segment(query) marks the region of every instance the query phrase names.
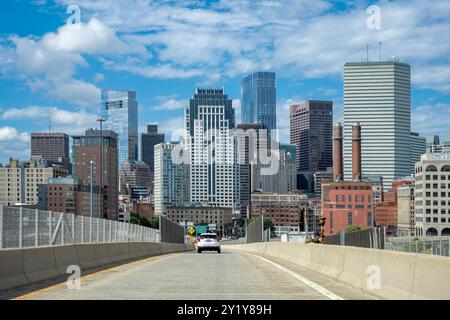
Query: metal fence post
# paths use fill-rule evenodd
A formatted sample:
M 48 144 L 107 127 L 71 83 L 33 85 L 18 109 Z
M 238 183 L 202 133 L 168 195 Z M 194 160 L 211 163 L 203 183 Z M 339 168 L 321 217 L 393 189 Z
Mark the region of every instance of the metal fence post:
M 52 245 L 52 211 L 50 211 L 48 212 L 49 228 L 49 245 Z
M 96 227 L 97 225 L 96 230 L 96 234 L 97 232 L 96 237 L 96 242 L 99 243 L 99 218 L 96 218 Z
M 37 208 L 35 210 L 35 246 L 38 247 L 39 245 L 39 233 L 38 226 L 39 212 Z
M 23 209 L 21 206 L 19 209 L 19 248 L 22 248 L 22 244 L 23 230 L 22 231 L 23 226 L 22 222 L 23 216 Z
M 89 243 L 92 243 L 92 216 L 90 216 L 89 221 Z
M 4 207 L 0 205 L 0 249 L 3 249 L 3 217 Z
M 72 214 L 72 231 L 73 243 L 76 243 L 76 239 L 75 226 L 75 214 Z
M 84 241 L 84 218 L 82 214 L 81 213 L 80 218 L 81 222 L 80 220 L 81 227 L 80 225 L 81 232 L 80 239 L 80 243 L 83 243 Z
M 103 233 L 103 243 L 107 242 L 106 241 L 106 220 L 103 220 L 103 228 L 104 226 L 103 230 L 104 228 Z
M 114 242 L 117 242 L 117 228 L 118 222 L 116 221 L 114 221 L 114 226 L 115 230 L 114 234 L 115 238 L 114 236 Z
M 65 229 L 64 226 L 65 224 L 63 223 L 67 220 L 65 219 L 64 218 L 64 213 L 61 213 L 61 220 L 60 218 L 61 224 L 60 226 L 61 230 L 61 241 L 64 246 L 65 243 L 65 241 L 64 236 L 65 238 L 64 229 Z M 56 242 L 56 239 L 55 240 Z
M 112 220 L 109 220 L 109 243 L 113 242 L 112 241 Z

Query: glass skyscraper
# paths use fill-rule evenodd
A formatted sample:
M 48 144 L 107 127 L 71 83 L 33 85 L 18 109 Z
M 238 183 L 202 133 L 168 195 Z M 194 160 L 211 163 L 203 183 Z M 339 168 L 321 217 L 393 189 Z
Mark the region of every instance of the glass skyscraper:
M 101 117 L 105 119 L 104 130 L 111 130 L 118 134 L 119 166 L 126 160 L 138 160 L 138 103 L 136 100 L 136 94 L 134 91 L 114 90 L 102 90 L 101 95 Z
M 241 123 L 247 124 L 256 123 L 265 125 L 269 131 L 276 128 L 276 76 L 274 72 L 257 72 L 244 77 L 241 82 Z

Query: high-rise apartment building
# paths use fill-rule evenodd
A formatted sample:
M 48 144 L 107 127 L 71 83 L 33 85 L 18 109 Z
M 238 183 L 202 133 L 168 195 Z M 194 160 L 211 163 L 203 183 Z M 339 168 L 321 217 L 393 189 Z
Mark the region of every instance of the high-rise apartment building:
M 276 129 L 276 74 L 273 72 L 258 72 L 245 76 L 241 81 L 241 122 L 246 124 L 255 123 L 262 124 L 268 128 L 270 134 L 271 129 Z
M 78 209 L 80 214 L 89 216 L 90 208 L 90 184 L 91 180 L 90 171 L 90 163 L 93 162 L 93 175 L 94 197 L 99 200 L 94 201 L 94 209 L 93 216 L 96 217 L 115 220 L 117 218 L 118 206 L 118 190 L 119 182 L 117 136 L 115 132 L 107 130 L 102 131 L 90 129 L 80 136 L 73 136 L 73 170 L 74 176 L 78 179 L 79 189 L 82 195 L 80 205 Z
M 415 173 L 415 166 L 416 162 L 420 161 L 422 155 L 426 153 L 427 153 L 426 142 L 426 137 L 422 137 L 417 133 L 412 132 L 410 138 L 411 136 L 410 145 L 410 175 L 414 175 Z
M 190 194 L 189 190 L 190 184 L 189 173 L 189 162 L 185 163 L 174 161 L 173 154 L 177 152 L 183 151 L 187 153 L 187 147 L 180 144 L 170 143 L 162 143 L 155 146 L 155 168 L 154 191 L 155 215 L 159 216 L 165 214 L 167 208 L 184 206 L 190 202 Z
M 154 169 L 154 148 L 156 144 L 164 143 L 165 139 L 164 133 L 158 133 L 158 126 L 149 124 L 147 127 L 147 133 L 142 133 L 141 138 L 141 157 L 142 161 L 146 163 L 149 166 L 153 177 Z
M 352 124 L 359 122 L 362 129 L 361 151 L 362 155 L 362 176 L 383 176 L 383 187 L 390 188 L 394 179 L 410 175 L 410 121 L 410 106 L 411 102 L 410 91 L 410 65 L 393 60 L 384 62 L 368 62 L 346 63 L 344 69 L 344 175 L 348 180 L 352 175 Z
M 134 91 L 114 90 L 102 90 L 101 95 L 101 116 L 105 121 L 103 128 L 103 130 L 109 130 L 117 133 L 118 159 L 119 166 L 126 160 L 138 160 L 138 103 L 136 100 L 136 94 Z
M 450 236 L 450 153 L 427 153 L 422 156 L 420 161 L 416 163 L 415 182 L 415 231 L 417 236 Z
M 40 157 L 50 163 L 59 163 L 63 164 L 64 168 L 70 171 L 69 139 L 69 135 L 62 133 L 31 133 L 31 157 Z
M 332 153 L 333 109 L 333 101 L 323 101 L 309 100 L 302 104 L 298 105 L 292 105 L 290 108 L 290 129 L 291 143 L 297 145 L 297 152 L 296 159 L 298 172 L 305 178 L 300 177 L 300 181 L 306 181 L 300 184 L 300 189 L 312 192 L 313 190 L 312 178 L 315 172 L 320 171 L 325 171 L 333 165 Z
M 190 175 L 190 182 L 191 202 L 205 206 L 220 207 L 229 207 L 239 210 L 239 170 L 236 158 L 236 146 L 233 132 L 235 125 L 235 117 L 232 102 L 222 89 L 198 89 L 194 95 L 185 111 L 186 135 L 186 141 L 191 158 Z
M 47 184 L 49 179 L 54 178 L 67 176 L 68 172 L 67 169 L 57 165 L 48 165 L 47 161 L 40 158 L 33 159 L 26 161 L 20 161 L 11 159 L 9 165 L 5 166 L 0 165 L 0 205 L 12 206 L 18 204 L 35 205 L 39 203 L 38 186 L 42 184 Z

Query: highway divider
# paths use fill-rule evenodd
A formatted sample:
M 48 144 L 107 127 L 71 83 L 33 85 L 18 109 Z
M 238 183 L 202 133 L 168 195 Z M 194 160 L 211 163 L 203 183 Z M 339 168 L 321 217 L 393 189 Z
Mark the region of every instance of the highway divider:
M 330 277 L 336 280 L 350 285 L 370 294 L 386 299 L 402 300 L 407 299 L 425 299 L 446 300 L 450 299 L 450 257 L 445 257 L 383 250 L 341 246 L 272 242 L 267 243 L 258 243 L 239 245 L 230 245 L 225 247 L 271 257 L 279 258 L 304 267 Z
M 65 275 L 70 276 L 66 272 L 68 267 L 72 265 L 78 266 L 84 271 L 109 265 L 113 263 L 125 262 L 130 260 L 172 253 L 189 251 L 194 249 L 193 245 L 189 245 L 174 243 L 147 243 L 143 242 L 135 243 L 129 243 L 75 244 L 71 245 L 55 246 L 0 250 L 0 290 L 6 290 L 31 284 Z

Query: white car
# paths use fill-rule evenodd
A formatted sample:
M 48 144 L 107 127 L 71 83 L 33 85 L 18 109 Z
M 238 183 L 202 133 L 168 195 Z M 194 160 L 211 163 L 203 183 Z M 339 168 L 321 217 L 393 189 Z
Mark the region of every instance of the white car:
M 217 251 L 217 253 L 221 253 L 221 246 L 218 237 L 215 233 L 205 233 L 200 235 L 199 241 L 197 243 L 197 252 L 200 253 L 203 251 Z

